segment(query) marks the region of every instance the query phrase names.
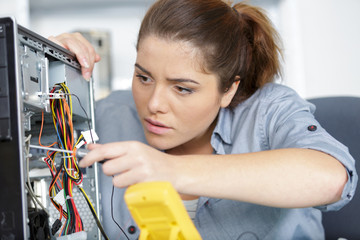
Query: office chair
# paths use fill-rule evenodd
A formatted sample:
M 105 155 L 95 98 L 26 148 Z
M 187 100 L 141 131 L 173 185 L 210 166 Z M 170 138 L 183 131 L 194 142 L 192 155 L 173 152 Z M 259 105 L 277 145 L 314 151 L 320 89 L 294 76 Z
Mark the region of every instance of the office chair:
M 355 159 L 357 172 L 360 173 L 360 97 L 347 97 L 328 97 L 309 99 L 307 100 L 316 106 L 315 117 L 328 132 L 339 141 L 348 147 L 350 152 Z M 323 212 L 323 222 L 326 240 L 330 240 L 342 238 L 350 239 L 360 239 L 360 186 L 358 185 L 356 192 L 351 202 L 338 211 L 328 212 Z

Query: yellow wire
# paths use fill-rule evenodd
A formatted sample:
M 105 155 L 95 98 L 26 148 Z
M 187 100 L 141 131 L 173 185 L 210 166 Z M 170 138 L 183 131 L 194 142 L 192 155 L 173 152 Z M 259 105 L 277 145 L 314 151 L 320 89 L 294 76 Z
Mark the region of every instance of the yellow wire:
M 82 133 L 75 144 L 76 147 L 80 141 L 83 137 Z
M 55 159 L 55 157 L 57 153 L 56 151 L 53 155 L 53 158 L 51 159 L 52 165 L 52 170 L 55 171 L 56 171 L 55 163 L 53 159 Z
M 97 218 L 98 218 L 98 217 L 94 208 L 91 202 L 86 193 L 82 187 L 78 186 L 78 188 L 82 191 L 88 202 L 95 214 Z
M 72 192 L 72 188 L 73 187 L 69 187 L 69 194 L 72 198 L 73 195 Z M 69 184 L 71 186 L 72 186 L 72 179 L 69 179 L 68 185 Z

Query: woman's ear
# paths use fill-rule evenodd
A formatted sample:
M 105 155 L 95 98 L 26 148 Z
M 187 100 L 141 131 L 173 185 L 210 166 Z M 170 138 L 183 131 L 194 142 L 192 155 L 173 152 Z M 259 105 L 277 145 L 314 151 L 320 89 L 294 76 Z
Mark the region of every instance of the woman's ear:
M 221 106 L 222 108 L 226 108 L 231 102 L 233 98 L 237 91 L 240 81 L 240 76 L 236 76 L 235 79 L 235 80 L 232 84 L 226 91 L 223 95 L 221 101 Z

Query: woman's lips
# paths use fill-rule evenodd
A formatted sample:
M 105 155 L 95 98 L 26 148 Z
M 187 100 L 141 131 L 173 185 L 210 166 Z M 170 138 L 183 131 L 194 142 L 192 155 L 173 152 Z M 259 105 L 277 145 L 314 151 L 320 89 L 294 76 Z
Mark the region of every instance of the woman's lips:
M 157 134 L 159 135 L 164 134 L 171 130 L 171 128 L 159 122 L 149 119 L 145 119 L 145 126 L 148 131 L 152 133 Z

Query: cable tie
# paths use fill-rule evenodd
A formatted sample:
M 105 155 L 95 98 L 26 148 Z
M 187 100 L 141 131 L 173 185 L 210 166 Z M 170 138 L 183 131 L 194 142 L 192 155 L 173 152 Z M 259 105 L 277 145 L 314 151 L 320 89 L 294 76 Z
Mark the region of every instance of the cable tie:
M 66 197 L 66 200 L 73 199 L 73 197 L 70 197 L 68 194 Z
M 86 142 L 83 140 L 82 140 L 74 147 L 78 149 L 82 147 Z
M 63 93 L 40 93 L 39 91 L 38 96 L 41 97 L 42 97 L 46 99 L 46 100 L 53 99 L 63 99 L 65 98 L 67 94 Z

